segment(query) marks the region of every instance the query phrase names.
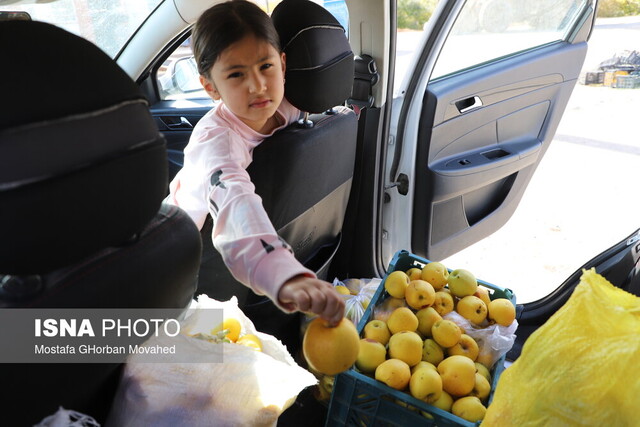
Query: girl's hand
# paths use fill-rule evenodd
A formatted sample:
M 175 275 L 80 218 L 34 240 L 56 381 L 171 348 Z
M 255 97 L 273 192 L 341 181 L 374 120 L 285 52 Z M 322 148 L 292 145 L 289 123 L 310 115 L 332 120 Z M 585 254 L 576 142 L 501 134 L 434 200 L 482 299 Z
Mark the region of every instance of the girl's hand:
M 330 326 L 336 326 L 344 316 L 345 304 L 343 299 L 330 283 L 301 275 L 288 280 L 281 288 L 278 295 L 279 301 L 284 305 L 292 306 L 296 310 L 317 314 L 328 322 Z

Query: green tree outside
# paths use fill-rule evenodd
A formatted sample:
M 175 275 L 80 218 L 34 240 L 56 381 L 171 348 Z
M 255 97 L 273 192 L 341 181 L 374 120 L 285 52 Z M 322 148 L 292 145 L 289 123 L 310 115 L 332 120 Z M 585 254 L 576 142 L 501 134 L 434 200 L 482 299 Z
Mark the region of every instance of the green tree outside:
M 397 25 L 398 29 L 404 29 L 421 30 L 425 22 L 427 22 L 431 16 L 439 0 L 398 0 L 397 9 Z
M 640 0 L 600 0 L 598 8 L 598 17 L 614 17 L 631 16 L 640 15 Z

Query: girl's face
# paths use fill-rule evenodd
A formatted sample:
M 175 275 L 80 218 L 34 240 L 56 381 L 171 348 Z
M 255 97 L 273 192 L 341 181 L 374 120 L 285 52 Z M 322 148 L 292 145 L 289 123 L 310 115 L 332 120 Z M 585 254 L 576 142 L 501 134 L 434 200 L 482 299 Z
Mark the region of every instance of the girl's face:
M 215 100 L 222 100 L 233 113 L 252 129 L 260 133 L 266 134 L 271 132 L 278 124 L 274 115 L 284 96 L 284 84 L 285 56 L 266 41 L 256 39 L 254 35 L 249 35 L 225 49 L 209 71 L 209 79 L 201 75 L 200 80 L 207 93 Z

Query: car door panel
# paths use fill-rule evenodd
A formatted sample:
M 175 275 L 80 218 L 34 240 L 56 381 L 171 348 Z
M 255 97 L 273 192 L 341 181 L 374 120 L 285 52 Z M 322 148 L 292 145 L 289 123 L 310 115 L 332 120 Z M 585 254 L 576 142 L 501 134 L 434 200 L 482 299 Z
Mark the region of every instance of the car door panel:
M 514 212 L 535 169 L 551 140 L 574 86 L 586 54 L 586 43 L 561 43 L 548 46 L 431 83 L 428 87 L 420 122 L 428 124 L 419 130 L 412 245 L 414 252 L 424 254 L 430 259 L 441 259 L 496 231 Z
M 151 112 L 161 133 L 164 135 L 167 143 L 167 149 L 169 173 L 169 180 L 171 180 L 183 166 L 184 150 L 190 139 L 193 128 L 202 117 L 211 109 L 211 105 L 185 108 L 180 106 L 179 101 L 165 101 L 151 107 Z M 210 100 L 206 102 L 210 105 Z
M 382 208 L 382 260 L 400 249 L 411 248 L 412 252 L 431 260 L 441 260 L 493 233 L 508 221 L 518 205 L 534 172 L 550 144 L 580 73 L 587 51 L 587 41 L 594 22 L 594 2 L 590 0 L 578 4 L 569 0 L 559 0 L 550 15 L 544 9 L 509 0 L 514 12 L 500 29 L 468 25 L 478 19 L 477 2 L 447 0 L 439 3 L 419 42 L 420 53 L 414 57 L 408 76 L 396 92 L 393 109 L 398 113 L 392 120 L 386 164 L 389 182 L 385 185 L 385 202 Z M 416 38 L 402 37 L 402 53 L 416 44 Z

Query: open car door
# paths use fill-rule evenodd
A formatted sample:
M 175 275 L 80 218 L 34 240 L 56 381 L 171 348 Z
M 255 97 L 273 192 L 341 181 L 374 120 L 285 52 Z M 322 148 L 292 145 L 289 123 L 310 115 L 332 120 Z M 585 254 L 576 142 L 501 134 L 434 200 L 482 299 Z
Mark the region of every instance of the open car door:
M 538 2 L 523 2 L 519 0 L 442 0 L 425 28 L 420 50 L 394 100 L 385 176 L 387 182 L 383 215 L 382 256 L 387 260 L 397 249 L 410 247 L 414 253 L 433 260 L 440 260 L 495 232 L 510 218 L 517 206 L 536 168 L 550 144 L 583 65 L 595 15 L 595 0 L 542 0 Z

